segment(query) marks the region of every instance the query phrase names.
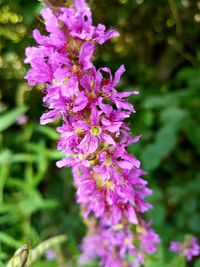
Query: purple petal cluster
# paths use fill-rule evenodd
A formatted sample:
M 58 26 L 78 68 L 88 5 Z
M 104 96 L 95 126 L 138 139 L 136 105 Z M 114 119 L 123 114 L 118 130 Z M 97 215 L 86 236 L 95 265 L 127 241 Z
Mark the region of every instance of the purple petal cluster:
M 82 259 L 88 259 L 96 256 L 100 257 L 102 266 L 136 266 L 140 263 L 144 263 L 145 253 L 150 254 L 155 252 L 159 239 L 158 235 L 151 229 L 151 225 L 143 221 L 142 216 L 151 206 L 144 198 L 150 195 L 151 191 L 147 186 L 147 182 L 142 177 L 145 173 L 140 167 L 140 162 L 127 151 L 128 146 L 138 141 L 140 136 L 132 137 L 131 130 L 125 121 L 136 110 L 126 99 L 139 91 L 118 92 L 116 88 L 125 69 L 123 65 L 112 75 L 111 70 L 107 67 L 96 69 L 93 62 L 96 45 L 101 44 L 119 34 L 113 29 L 108 30 L 101 24 L 93 26 L 91 12 L 84 0 L 75 0 L 73 6 L 69 8 L 65 7 L 57 9 L 45 8 L 41 12 L 48 35 L 42 35 L 38 30 L 34 30 L 33 36 L 38 45 L 26 49 L 25 63 L 32 65 L 26 76 L 30 86 L 45 83 L 46 87 L 43 102 L 48 109 L 41 117 L 41 124 L 45 124 L 62 118 L 62 125 L 56 129 L 61 134 L 58 143 L 58 150 L 64 152 L 66 156 L 56 163 L 58 167 L 72 167 L 75 187 L 77 188 L 77 202 L 82 206 L 83 216 L 85 220 L 93 215 L 96 221 L 93 231 L 83 242 L 83 252 Z M 132 265 L 127 257 L 133 255 L 135 259 Z M 98 247 L 103 241 L 103 247 Z
M 145 263 L 145 255 L 154 253 L 156 251 L 156 247 L 160 241 L 159 237 L 151 228 L 151 224 L 142 221 L 141 225 L 136 227 L 133 232 L 128 224 L 125 225 L 121 224 L 115 225 L 111 227 L 105 224 L 98 224 L 98 226 L 91 227 L 90 231 L 92 232 L 85 238 L 82 245 L 82 249 L 83 253 L 80 259 L 80 263 L 83 264 L 97 257 L 101 259 L 101 266 L 108 266 L 119 267 L 123 266 L 130 267 L 136 267 L 141 265 Z
M 174 242 L 173 240 L 170 244 L 170 250 L 175 252 L 186 257 L 187 261 L 191 261 L 193 257 L 199 256 L 200 254 L 200 246 L 199 246 L 197 238 L 193 236 L 188 236 L 184 242 L 183 243 L 179 242 Z

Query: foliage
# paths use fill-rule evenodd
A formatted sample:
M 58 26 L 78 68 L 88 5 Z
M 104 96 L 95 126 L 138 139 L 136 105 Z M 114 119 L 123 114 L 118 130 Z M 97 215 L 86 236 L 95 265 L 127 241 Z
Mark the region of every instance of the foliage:
M 49 249 L 54 246 L 59 244 L 66 240 L 66 237 L 62 235 L 63 236 L 59 235 L 61 236 L 56 236 L 49 239 L 39 244 L 36 248 L 32 249 L 30 249 L 29 245 L 25 245 L 17 250 L 10 261 L 8 262 L 7 267 L 24 267 L 29 266 L 34 262 Z
M 185 234 L 190 233 L 200 237 L 200 217 L 199 190 L 200 184 L 199 165 L 200 143 L 199 109 L 200 65 L 199 34 L 200 10 L 199 2 L 195 1 L 181 0 L 156 1 L 150 0 L 114 0 L 108 1 L 98 0 L 89 2 L 94 10 L 95 20 L 116 28 L 121 33 L 121 37 L 112 44 L 108 44 L 103 47 L 97 56 L 96 62 L 100 66 L 108 65 L 113 71 L 123 62 L 127 68 L 126 76 L 120 86 L 122 90 L 130 86 L 139 88 L 141 94 L 130 99 L 136 105 L 137 113 L 132 118 L 131 125 L 135 134 L 142 134 L 142 140 L 130 148 L 131 152 L 135 153 L 143 163 L 143 167 L 148 173 L 148 180 L 154 193 L 150 199 L 155 209 L 148 213 L 148 217 L 154 219 L 154 227 L 159 233 L 163 241 L 158 254 L 149 259 L 146 267 L 173 267 L 185 265 L 182 258 L 172 258 L 172 254 L 168 250 L 169 240 L 181 240 Z M 57 135 L 53 127 L 39 125 L 39 117 L 43 111 L 41 104 L 41 88 L 29 88 L 23 78 L 26 70 L 23 63 L 24 57 L 24 48 L 33 43 L 31 32 L 36 26 L 42 28 L 38 13 L 42 5 L 35 0 L 0 0 L 0 47 L 1 51 L 0 64 L 1 69 L 0 76 L 1 81 L 0 98 L 0 266 L 4 266 L 18 248 L 27 243 L 34 247 L 47 238 L 60 234 L 66 234 L 68 238 L 66 243 L 56 249 L 57 259 L 47 262 L 44 257 L 33 266 L 39 267 L 46 266 L 57 266 L 65 263 L 69 266 L 77 266 L 76 261 L 78 257 L 78 246 L 85 230 L 79 217 L 79 208 L 75 203 L 74 190 L 70 171 L 57 169 L 54 162 L 62 156 L 56 150 Z M 29 118 L 26 124 L 20 124 L 20 118 L 25 114 Z M 196 259 L 191 266 L 200 267 L 200 260 Z M 97 266 L 96 262 L 90 266 Z

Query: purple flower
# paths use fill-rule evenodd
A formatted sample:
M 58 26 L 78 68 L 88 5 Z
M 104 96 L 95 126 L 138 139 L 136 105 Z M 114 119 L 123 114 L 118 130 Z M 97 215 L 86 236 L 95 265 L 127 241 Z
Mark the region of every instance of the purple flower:
M 89 261 L 98 257 L 101 259 L 101 264 L 106 267 L 115 266 L 132 266 L 137 267 L 145 263 L 145 253 L 151 254 L 155 252 L 155 245 L 159 243 L 160 239 L 150 227 L 150 223 L 146 224 L 143 221 L 143 225 L 137 233 L 133 234 L 129 227 L 122 224 L 118 224 L 114 226 L 109 227 L 104 224 L 92 225 L 91 231 L 88 235 L 83 241 L 81 246 L 82 254 L 79 263 L 83 264 Z M 145 238 L 148 243 L 148 248 L 143 249 L 142 246 L 138 247 L 138 239 L 144 239 L 144 232 L 146 236 Z M 133 261 L 130 256 L 135 256 Z M 150 240 L 147 240 L 149 236 Z
M 170 250 L 182 255 L 183 255 L 188 259 L 186 260 L 191 261 L 193 257 L 198 256 L 200 255 L 200 246 L 199 246 L 197 238 L 193 236 L 188 236 L 184 242 L 183 243 L 179 242 L 172 241 L 170 244 Z
M 90 10 L 85 1 L 76 1 L 74 2 L 75 6 L 75 10 L 73 9 L 65 8 L 61 8 L 61 13 L 59 17 L 59 20 L 64 23 L 64 25 L 68 28 L 70 35 L 76 38 L 78 38 L 82 40 L 91 40 L 100 44 L 102 44 L 112 38 L 120 35 L 114 30 L 110 30 L 106 31 L 105 25 L 99 24 L 96 26 L 92 26 L 92 15 Z
M 86 263 L 90 258 L 90 260 L 99 257 L 101 260 L 101 265 L 107 267 L 113 266 L 116 267 L 120 267 L 126 264 L 125 266 L 131 266 L 126 259 L 127 256 L 136 253 L 136 249 L 133 243 L 134 239 L 134 235 L 131 233 L 129 228 L 121 229 L 119 224 L 119 229 L 109 228 L 100 225 L 95 228 L 93 233 L 85 238 L 81 247 L 82 255 L 79 262 L 82 264 Z
M 54 260 L 54 258 L 55 260 L 57 256 L 56 255 L 55 251 L 51 249 L 48 249 L 45 254 L 47 259 L 50 261 Z
M 138 93 L 138 91 L 126 92 L 118 92 L 116 88 L 125 70 L 123 65 L 112 75 L 111 70 L 107 67 L 96 69 L 93 63 L 94 55 L 97 44 L 102 44 L 113 37 L 119 36 L 114 29 L 107 30 L 103 24 L 93 25 L 91 10 L 84 0 L 74 0 L 72 7 L 68 8 L 64 7 L 53 10 L 47 7 L 41 10 L 41 15 L 44 20 L 47 35 L 42 35 L 37 29 L 32 32 L 38 46 L 27 48 L 25 63 L 30 64 L 31 68 L 26 75 L 29 85 L 33 86 L 39 83 L 45 83 L 43 103 L 47 110 L 41 117 L 40 123 L 44 124 L 52 122 L 60 118 L 63 124 L 57 128 L 60 136 L 57 146 L 58 150 L 64 152 L 65 156 L 57 162 L 57 167 L 72 167 L 74 178 L 74 184 L 77 190 L 77 201 L 82 207 L 82 214 L 86 222 L 93 216 L 95 222 L 88 236 L 84 239 L 82 247 L 83 253 L 79 262 L 85 262 L 96 257 L 100 258 L 101 265 L 108 267 L 137 266 L 145 262 L 145 253 L 150 254 L 155 252 L 159 239 L 158 235 L 151 229 L 151 225 L 142 219 L 142 214 L 152 207 L 144 198 L 153 192 L 147 187 L 147 182 L 142 177 L 145 173 L 140 167 L 140 161 L 127 151 L 128 146 L 138 141 L 140 136 L 132 137 L 130 128 L 125 121 L 136 110 L 128 101 L 128 97 Z M 127 259 L 134 254 L 135 260 L 131 262 Z M 53 254 L 50 251 L 48 258 Z
M 114 87 L 117 85 L 121 77 L 125 70 L 124 65 L 123 66 L 122 64 L 116 72 L 113 79 L 111 72 L 107 67 L 101 69 L 105 72 L 109 74 L 109 80 L 105 84 L 102 89 L 103 93 L 107 96 L 108 99 L 115 103 L 116 107 L 119 109 L 123 109 L 128 110 L 132 112 L 135 112 L 134 107 L 129 103 L 125 100 L 122 98 L 125 98 L 133 94 L 138 94 L 138 91 L 126 92 L 117 92 Z
M 30 118 L 26 115 L 19 115 L 21 116 L 17 117 L 16 122 L 18 125 L 22 125 L 27 123 L 29 119 Z
M 182 242 L 178 242 L 172 241 L 170 244 L 170 250 L 175 252 L 180 253 L 182 244 L 180 243 Z
M 184 250 L 183 252 L 186 257 L 188 261 L 192 260 L 193 257 L 198 256 L 200 255 L 200 247 L 196 238 L 194 237 L 192 237 L 190 247 L 189 247 L 185 249 Z
M 141 242 L 140 249 L 149 254 L 151 254 L 155 253 L 157 249 L 157 245 L 160 243 L 160 239 L 158 235 L 154 231 L 151 227 L 151 222 L 146 223 L 146 222 L 143 221 L 143 224 L 137 228 L 137 232 L 139 233 Z
M 125 216 L 131 223 L 138 224 L 137 213 L 142 213 L 151 208 L 151 205 L 144 200 L 144 197 L 151 194 L 151 190 L 146 187 L 147 182 L 138 177 L 144 173 L 142 170 L 134 168 L 131 170 L 126 169 L 120 174 L 110 167 L 111 168 L 108 173 L 103 169 L 101 170 L 99 166 L 95 166 L 91 169 L 89 168 L 84 163 L 85 167 L 81 167 L 77 166 L 74 170 L 75 184 L 77 188 L 77 195 L 79 203 L 85 206 L 85 218 L 93 211 L 95 215 L 98 218 L 103 216 L 104 220 L 112 224 L 117 224 Z

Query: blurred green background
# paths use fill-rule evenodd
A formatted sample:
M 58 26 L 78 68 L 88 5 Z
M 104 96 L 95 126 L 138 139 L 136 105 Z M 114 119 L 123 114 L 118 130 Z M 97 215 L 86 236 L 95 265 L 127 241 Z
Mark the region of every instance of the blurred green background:
M 155 229 L 160 235 L 163 241 L 158 255 L 148 261 L 147 267 L 180 267 L 184 265 L 169 264 L 173 254 L 168 251 L 169 240 L 182 240 L 187 233 L 200 237 L 200 175 L 199 171 L 200 137 L 200 44 L 200 0 L 94 0 L 88 1 L 93 11 L 94 23 L 100 22 L 117 29 L 121 34 L 119 38 L 98 48 L 96 55 L 96 66 L 108 66 L 114 71 L 123 63 L 127 69 L 119 86 L 120 90 L 138 88 L 142 94 L 129 98 L 138 112 L 132 116 L 130 123 L 134 135 L 143 134 L 140 142 L 130 147 L 130 152 L 135 154 L 142 162 L 142 166 L 148 173 L 147 178 L 154 193 L 148 200 L 154 205 L 154 209 L 148 213 L 147 217 L 153 219 Z M 80 242 L 86 231 L 79 214 L 79 208 L 75 202 L 75 193 L 70 169 L 57 169 L 54 162 L 62 156 L 56 150 L 56 143 L 59 136 L 55 131 L 57 125 L 39 126 L 39 118 L 46 108 L 42 106 L 42 87 L 30 88 L 23 77 L 28 68 L 24 63 L 24 51 L 26 47 L 34 44 L 31 34 L 34 28 L 44 29 L 38 14 L 42 6 L 37 0 L 0 0 L 0 104 L 0 266 L 4 266 L 17 248 L 27 243 L 34 247 L 47 238 L 61 234 L 67 235 L 67 242 L 53 248 L 57 259 L 47 262 L 44 255 L 34 266 L 77 266 L 76 261 Z M 196 259 L 190 266 L 200 267 L 200 260 Z M 95 262 L 89 266 L 96 266 Z

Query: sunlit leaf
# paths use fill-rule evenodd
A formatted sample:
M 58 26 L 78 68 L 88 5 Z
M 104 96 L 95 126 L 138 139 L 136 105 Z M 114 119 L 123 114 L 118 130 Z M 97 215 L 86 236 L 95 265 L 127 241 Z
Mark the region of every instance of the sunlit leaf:
M 11 110 L 0 116 L 0 132 L 7 129 L 9 127 L 16 122 L 17 118 L 21 115 L 25 113 L 27 110 L 27 108 L 25 107 L 18 107 L 20 108 L 15 108 Z

